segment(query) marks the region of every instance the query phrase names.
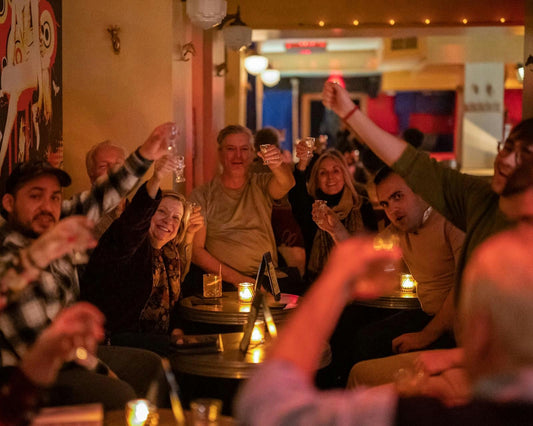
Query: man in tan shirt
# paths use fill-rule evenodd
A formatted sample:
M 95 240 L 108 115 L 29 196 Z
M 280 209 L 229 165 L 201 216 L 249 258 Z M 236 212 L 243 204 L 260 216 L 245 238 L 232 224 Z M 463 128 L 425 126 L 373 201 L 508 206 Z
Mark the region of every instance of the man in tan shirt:
M 454 345 L 452 334 L 454 314 L 453 301 L 453 288 L 455 279 L 456 263 L 461 250 L 465 234 L 447 221 L 410 189 L 402 178 L 386 166 L 377 173 L 374 181 L 378 200 L 392 223 L 386 232 L 392 232 L 398 235 L 403 259 L 418 284 L 417 291 L 422 311 L 404 311 L 364 328 L 357 335 L 357 360 L 370 359 L 432 347 L 449 347 Z
M 264 253 L 270 251 L 276 264 L 277 258 L 276 245 L 271 223 L 272 200 L 282 199 L 294 185 L 294 179 L 289 166 L 283 163 L 279 149 L 271 144 L 265 153 L 258 153 L 272 173 L 250 173 L 250 166 L 254 157 L 253 148 L 253 137 L 249 129 L 242 126 L 232 125 L 221 130 L 217 138 L 219 159 L 222 166 L 222 173 L 206 184 L 194 189 L 190 196 L 191 200 L 201 205 L 206 225 L 195 236 L 193 243 L 192 262 L 206 272 L 217 273 L 221 270 L 223 280 L 235 285 L 241 282 L 253 282 Z

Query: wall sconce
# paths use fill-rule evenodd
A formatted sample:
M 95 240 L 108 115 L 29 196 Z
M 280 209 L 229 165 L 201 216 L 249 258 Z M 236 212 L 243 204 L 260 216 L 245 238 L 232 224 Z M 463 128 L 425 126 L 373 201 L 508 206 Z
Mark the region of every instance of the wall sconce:
M 187 55 L 196 56 L 196 51 L 194 46 L 192 42 L 190 42 L 183 45 L 182 46 L 179 42 L 177 45 L 178 58 L 176 59 L 179 61 L 183 61 L 185 62 L 190 60 L 190 58 L 187 58 Z
M 215 26 L 221 22 L 226 15 L 227 7 L 227 2 L 224 0 L 187 0 L 186 5 L 186 13 L 193 24 L 198 26 L 205 30 Z
M 225 43 L 227 47 L 233 50 L 238 51 L 247 47 L 252 43 L 252 30 L 240 19 L 240 6 L 238 6 L 236 14 L 227 15 L 217 27 L 217 28 L 222 30 Z M 231 19 L 235 20 L 229 24 L 226 28 L 225 26 Z
M 260 74 L 267 69 L 268 65 L 268 60 L 266 57 L 259 55 L 252 55 L 244 58 L 244 66 L 246 70 L 249 74 L 256 75 Z
M 273 87 L 277 85 L 279 83 L 280 79 L 280 72 L 279 70 L 271 69 L 267 69 L 262 72 L 261 73 L 261 79 L 264 85 L 268 87 Z
M 110 34 L 112 43 L 112 47 L 115 53 L 115 54 L 119 54 L 121 46 L 120 45 L 120 40 L 118 36 L 118 32 L 120 31 L 120 27 L 115 25 L 116 26 L 109 26 L 107 29 Z

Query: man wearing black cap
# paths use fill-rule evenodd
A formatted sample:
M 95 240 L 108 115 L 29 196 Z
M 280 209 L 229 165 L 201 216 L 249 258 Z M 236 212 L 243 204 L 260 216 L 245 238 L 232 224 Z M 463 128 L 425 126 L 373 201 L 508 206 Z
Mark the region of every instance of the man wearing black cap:
M 79 289 L 77 272 L 72 260 L 67 254 L 93 247 L 96 243 L 91 233 L 93 222 L 102 213 L 114 207 L 120 200 L 137 182 L 154 160 L 167 153 L 168 139 L 175 136 L 175 127 L 171 122 L 156 128 L 144 144 L 129 157 L 120 169 L 95 185 L 90 192 L 83 193 L 70 200 L 62 200 L 61 188 L 70 185 L 71 179 L 67 173 L 42 161 L 34 161 L 17 165 L 6 182 L 6 191 L 2 198 L 2 214 L 8 220 L 0 229 L 0 280 L 6 280 L 10 291 L 6 308 L 0 315 L 0 347 L 3 366 L 16 364 L 20 358 L 41 332 L 62 309 L 76 301 L 79 295 Z M 111 395 L 122 393 L 111 384 L 108 388 Z M 72 214 L 84 214 L 88 216 L 75 216 L 60 220 L 60 218 Z M 120 405 L 123 401 L 116 399 L 107 406 Z

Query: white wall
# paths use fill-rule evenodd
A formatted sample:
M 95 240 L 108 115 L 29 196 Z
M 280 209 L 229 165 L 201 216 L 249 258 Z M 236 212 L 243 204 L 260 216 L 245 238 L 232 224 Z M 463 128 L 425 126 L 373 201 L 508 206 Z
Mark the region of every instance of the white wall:
M 172 83 L 172 45 L 173 41 L 172 10 L 172 0 L 63 0 L 62 26 L 63 34 L 63 112 L 64 160 L 65 168 L 73 177 L 73 184 L 67 194 L 89 187 L 84 165 L 85 152 L 95 143 L 108 139 L 124 146 L 130 151 L 142 143 L 157 124 L 173 120 Z M 117 55 L 112 50 L 110 36 L 107 29 L 111 24 L 120 26 L 121 53 Z

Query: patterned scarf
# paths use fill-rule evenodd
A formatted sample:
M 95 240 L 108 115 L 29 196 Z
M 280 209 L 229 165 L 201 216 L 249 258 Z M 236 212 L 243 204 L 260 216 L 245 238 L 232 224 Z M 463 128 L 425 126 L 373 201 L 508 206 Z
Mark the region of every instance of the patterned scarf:
M 336 206 L 330 207 L 337 215 L 348 232 L 352 235 L 356 234 L 364 229 L 362 218 L 359 208 L 354 208 L 354 200 L 352 194 L 348 188 L 345 186 L 339 203 Z M 312 276 L 318 275 L 322 270 L 335 243 L 329 233 L 318 228 L 316 233 L 314 239 L 309 258 L 308 269 Z
M 139 327 L 142 332 L 146 332 L 162 334 L 168 333 L 170 321 L 170 311 L 179 298 L 181 287 L 181 262 L 178 250 L 172 241 L 159 249 L 152 248 L 152 269 L 153 283 L 151 293 L 140 315 L 139 322 Z

